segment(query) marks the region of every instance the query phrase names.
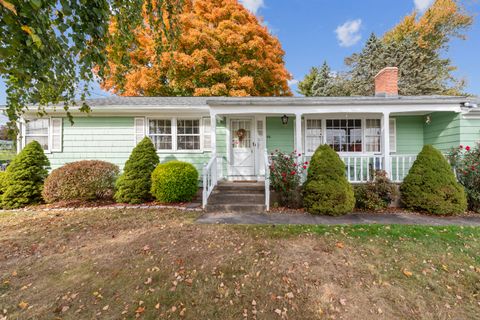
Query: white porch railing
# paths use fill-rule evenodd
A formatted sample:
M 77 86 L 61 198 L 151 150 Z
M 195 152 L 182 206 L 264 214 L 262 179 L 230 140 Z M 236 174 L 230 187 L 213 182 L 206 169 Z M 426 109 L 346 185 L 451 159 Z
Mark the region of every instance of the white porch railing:
M 203 186 L 202 203 L 202 207 L 205 208 L 208 202 L 208 198 L 217 184 L 218 179 L 217 174 L 218 173 L 217 168 L 217 158 L 215 154 L 204 167 L 203 170 Z
M 392 171 L 390 177 L 392 181 L 397 183 L 402 182 L 407 175 L 409 171 L 417 157 L 417 155 L 390 155 L 391 166 L 390 167 Z
M 385 164 L 383 155 L 342 155 L 341 158 L 345 164 L 346 168 L 346 174 L 349 182 L 354 183 L 364 183 L 372 180 L 374 174 L 376 170 L 385 170 Z
M 266 211 L 269 211 L 270 205 L 270 158 L 267 149 L 265 149 L 264 154 L 265 177 L 264 181 L 265 185 L 265 205 Z

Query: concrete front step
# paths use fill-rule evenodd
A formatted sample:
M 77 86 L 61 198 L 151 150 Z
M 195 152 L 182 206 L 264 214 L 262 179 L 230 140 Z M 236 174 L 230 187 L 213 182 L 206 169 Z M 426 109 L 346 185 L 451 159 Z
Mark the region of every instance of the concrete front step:
M 260 204 L 264 204 L 265 197 L 264 193 L 224 193 L 218 192 L 220 193 L 213 193 L 208 200 L 208 204 Z
M 264 192 L 265 188 L 264 184 L 241 183 L 221 183 L 216 186 L 216 187 L 214 191 L 225 192 L 236 192 L 240 193 L 251 192 Z
M 208 204 L 206 208 L 207 213 L 208 212 L 212 212 L 233 213 L 261 213 L 265 212 L 265 205 L 255 204 Z
M 221 181 L 215 188 L 210 196 L 206 209 L 207 212 L 241 213 L 263 213 L 265 210 L 265 197 L 264 182 L 233 182 Z

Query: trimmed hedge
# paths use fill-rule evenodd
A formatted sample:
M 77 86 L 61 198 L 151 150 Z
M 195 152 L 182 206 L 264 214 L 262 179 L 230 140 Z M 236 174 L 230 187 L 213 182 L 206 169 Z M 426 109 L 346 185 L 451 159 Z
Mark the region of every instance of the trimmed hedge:
M 153 172 L 152 175 L 152 184 L 151 193 L 158 201 L 166 203 L 183 202 L 191 201 L 197 192 L 198 188 L 198 173 L 195 167 L 189 163 L 178 161 L 171 161 L 164 164 L 159 164 Z
M 311 214 L 336 215 L 340 215 L 348 213 L 354 209 L 355 201 L 353 189 L 345 174 L 345 165 L 336 152 L 329 145 L 321 145 L 316 151 L 311 159 L 306 184 L 305 182 L 303 193 L 303 201 L 305 209 Z
M 78 200 L 82 201 L 109 200 L 113 198 L 115 187 L 115 181 L 119 173 L 119 168 L 115 165 L 107 162 L 95 160 L 84 160 L 67 164 L 57 169 L 53 170 L 46 180 L 43 191 L 43 196 L 46 202 L 50 203 L 60 201 L 71 201 Z
M 431 145 L 426 145 L 418 156 L 405 179 L 400 189 L 402 196 L 402 200 L 406 208 L 410 210 L 422 211 L 438 215 L 448 215 L 462 213 L 467 209 L 467 201 L 464 189 L 457 181 L 451 167 L 443 155 Z
M 133 150 L 124 167 L 124 172 L 118 179 L 116 184 L 117 190 L 114 197 L 116 202 L 136 204 L 151 200 L 152 197 L 150 192 L 151 188 L 151 176 L 153 171 L 159 163 L 159 159 L 154 146 L 150 138 L 145 137 Z
M 50 164 L 40 144 L 36 141 L 32 141 L 15 157 L 6 170 L 7 179 L 5 180 L 4 192 L 2 196 L 2 207 L 8 209 L 20 208 L 32 204 L 42 203 L 42 190 L 44 181 L 48 174 L 48 168 Z

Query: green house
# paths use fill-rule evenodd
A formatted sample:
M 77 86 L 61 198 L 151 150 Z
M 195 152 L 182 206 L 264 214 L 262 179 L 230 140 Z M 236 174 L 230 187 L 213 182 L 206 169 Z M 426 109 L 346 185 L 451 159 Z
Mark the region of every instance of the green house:
M 295 150 L 307 160 L 320 144 L 329 144 L 337 151 L 345 163 L 349 180 L 354 184 L 370 180 L 373 170 L 384 169 L 393 181 L 402 182 L 423 145 L 430 144 L 445 152 L 457 145 L 471 145 L 480 139 L 480 112 L 474 99 L 463 97 L 437 96 L 397 96 L 397 68 L 385 68 L 376 77 L 376 95 L 369 97 L 330 97 L 326 98 L 280 97 L 116 97 L 88 100 L 93 111 L 88 115 L 73 109 L 74 124 L 70 123 L 61 108 L 47 107 L 48 117 L 38 118 L 34 109 L 25 113 L 22 119 L 18 145 L 20 149 L 33 139 L 39 141 L 44 148 L 54 169 L 67 163 L 85 159 L 97 159 L 112 162 L 122 168 L 134 146 L 146 135 L 151 138 L 163 163 L 172 160 L 188 161 L 197 167 L 204 182 L 204 189 L 211 190 L 221 180 L 248 180 L 263 181 L 269 154 L 277 148 L 288 152 Z

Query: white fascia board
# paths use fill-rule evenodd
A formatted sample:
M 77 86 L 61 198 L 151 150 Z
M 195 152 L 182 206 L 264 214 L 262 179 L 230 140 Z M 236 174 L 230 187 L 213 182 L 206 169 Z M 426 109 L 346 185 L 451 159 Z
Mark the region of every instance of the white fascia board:
M 79 107 L 77 106 L 69 108 L 69 112 L 74 116 L 91 116 L 100 115 L 104 116 L 115 115 L 120 115 L 124 116 L 131 115 L 172 114 L 196 114 L 203 113 L 208 114 L 210 109 L 205 105 L 197 106 L 193 105 L 191 106 L 179 105 L 130 105 L 108 106 L 97 106 L 91 105 L 91 112 L 87 113 L 79 111 Z M 45 110 L 49 115 L 61 115 L 65 116 L 66 112 L 62 107 L 59 106 L 55 107 L 46 107 Z M 27 115 L 36 115 L 38 110 L 34 107 L 30 107 L 25 113 Z
M 240 114 L 311 114 L 334 113 L 399 113 L 422 112 L 435 112 L 440 111 L 461 112 L 461 108 L 459 104 L 408 104 L 402 105 L 395 104 L 391 105 L 322 105 L 314 106 L 310 105 L 306 106 L 281 106 L 275 105 L 253 106 L 235 106 L 231 105 L 225 106 L 211 106 L 212 113 L 217 115 Z

